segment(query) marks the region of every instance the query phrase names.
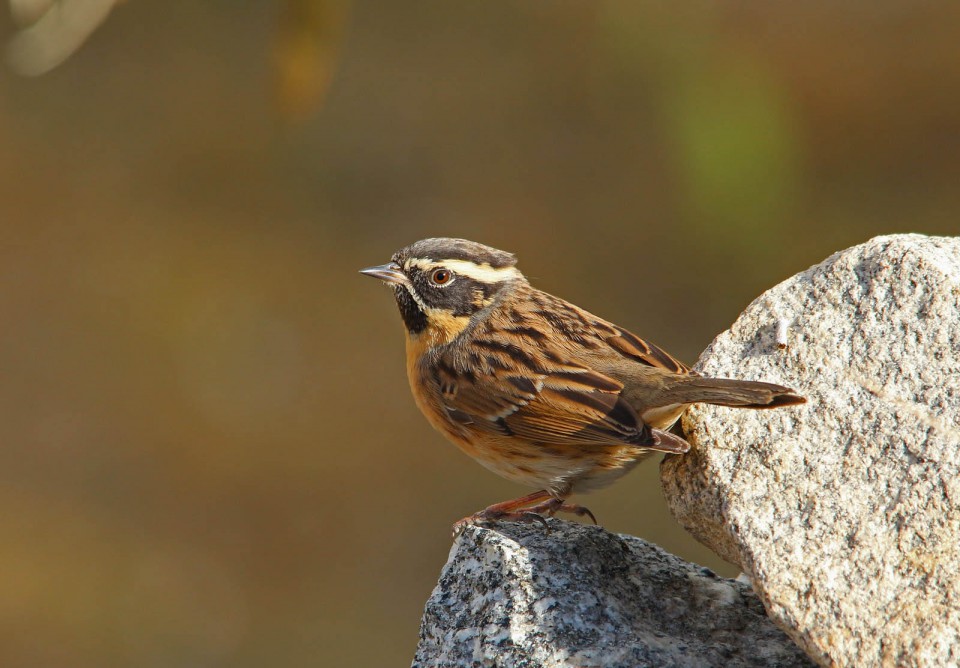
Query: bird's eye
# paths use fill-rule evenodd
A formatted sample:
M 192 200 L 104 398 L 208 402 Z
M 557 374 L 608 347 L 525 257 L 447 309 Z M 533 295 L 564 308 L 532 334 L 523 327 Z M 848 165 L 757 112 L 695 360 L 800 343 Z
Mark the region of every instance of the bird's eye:
M 431 278 L 432 282 L 436 285 L 444 285 L 448 283 L 452 278 L 452 274 L 449 270 L 445 269 L 437 269 L 432 273 Z

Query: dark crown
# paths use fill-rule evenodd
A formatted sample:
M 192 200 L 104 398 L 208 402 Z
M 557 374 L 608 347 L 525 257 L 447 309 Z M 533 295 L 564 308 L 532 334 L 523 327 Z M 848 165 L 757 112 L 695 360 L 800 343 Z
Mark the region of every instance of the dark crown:
M 452 238 L 428 238 L 416 242 L 398 251 L 393 257 L 393 261 L 401 265 L 407 260 L 413 258 L 436 261 L 447 260 L 462 260 L 472 262 L 476 264 L 485 264 L 496 269 L 516 266 L 516 259 L 513 254 L 478 243 L 464 239 Z

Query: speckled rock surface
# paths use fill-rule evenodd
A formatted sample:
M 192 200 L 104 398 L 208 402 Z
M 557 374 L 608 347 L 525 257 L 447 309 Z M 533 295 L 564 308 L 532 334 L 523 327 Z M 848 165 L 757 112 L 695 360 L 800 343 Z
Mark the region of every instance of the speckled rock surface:
M 414 666 L 419 668 L 463 666 L 544 667 L 610 667 L 810 666 L 814 664 L 766 616 L 761 603 L 747 585 L 716 576 L 709 570 L 687 563 L 638 538 L 613 534 L 597 527 L 551 520 L 549 535 L 538 525 L 503 523 L 492 529 L 471 527 L 456 539 L 437 586 L 426 605 Z
M 773 619 L 822 664 L 848 666 L 960 666 L 960 239 L 900 235 L 878 238 L 842 252 L 773 288 L 754 302 L 702 355 L 698 368 L 706 374 L 780 382 L 799 390 L 810 402 L 804 406 L 763 412 L 699 406 L 688 411 L 683 424 L 694 449 L 685 456 L 666 458 L 660 469 L 668 502 L 677 519 L 700 540 L 746 571 Z M 786 349 L 776 346 L 777 319 L 788 321 Z

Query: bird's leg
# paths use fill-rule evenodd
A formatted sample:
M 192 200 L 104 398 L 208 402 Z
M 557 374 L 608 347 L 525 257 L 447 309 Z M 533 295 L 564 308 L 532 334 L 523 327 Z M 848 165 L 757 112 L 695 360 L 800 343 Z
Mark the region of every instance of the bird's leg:
M 545 514 L 552 517 L 558 512 L 564 512 L 573 514 L 580 517 L 589 517 L 595 525 L 598 523 L 592 512 L 587 508 L 583 506 L 575 504 L 567 504 L 563 498 L 552 497 L 534 506 L 526 508 L 527 512 L 539 514 Z
M 546 521 L 540 514 L 526 509 L 531 506 L 541 505 L 553 498 L 551 494 L 545 490 L 539 490 L 523 497 L 494 504 L 478 512 L 457 521 L 453 526 L 453 533 L 456 537 L 465 527 L 477 524 L 485 524 L 503 520 L 507 521 L 540 522 L 546 527 Z
M 453 529 L 454 536 L 458 535 L 466 526 L 477 524 L 485 524 L 503 520 L 507 521 L 540 522 L 550 531 L 543 514 L 552 517 L 558 512 L 566 512 L 581 516 L 587 516 L 597 525 L 596 518 L 590 510 L 583 506 L 566 503 L 564 498 L 554 496 L 546 490 L 539 490 L 523 497 L 495 504 L 470 516 L 463 518 L 454 524 Z

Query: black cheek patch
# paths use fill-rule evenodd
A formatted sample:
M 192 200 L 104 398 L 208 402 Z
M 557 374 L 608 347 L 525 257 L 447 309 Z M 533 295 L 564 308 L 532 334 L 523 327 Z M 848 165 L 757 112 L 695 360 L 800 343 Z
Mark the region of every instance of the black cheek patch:
M 456 316 L 469 316 L 484 308 L 484 304 L 502 287 L 498 284 L 488 284 L 461 277 L 454 285 L 446 290 L 451 293 L 451 302 L 450 307 Z
M 439 286 L 433 283 L 426 273 L 417 270 L 411 274 L 411 279 L 414 289 L 428 308 L 451 312 L 454 315 L 466 315 L 470 313 L 463 313 L 460 308 L 462 299 L 470 300 L 468 296 L 463 293 L 469 286 L 465 285 L 467 281 L 455 278 L 453 282 Z
M 396 287 L 395 294 L 399 310 L 406 327 L 411 334 L 418 334 L 424 331 L 427 327 L 428 322 L 426 316 L 409 293 L 405 287 Z
M 452 311 L 454 316 L 469 316 L 481 308 L 474 303 L 475 295 L 477 288 L 471 281 L 460 279 L 444 290 L 444 307 Z

